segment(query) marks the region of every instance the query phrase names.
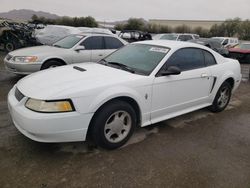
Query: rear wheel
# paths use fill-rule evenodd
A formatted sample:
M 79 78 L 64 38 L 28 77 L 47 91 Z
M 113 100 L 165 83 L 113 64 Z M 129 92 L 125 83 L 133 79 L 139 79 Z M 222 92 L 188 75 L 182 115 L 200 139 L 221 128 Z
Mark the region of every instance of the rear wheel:
M 127 103 L 126 102 L 117 100 L 107 104 L 99 111 L 97 113 L 95 116 L 91 126 L 91 135 L 94 142 L 99 146 L 106 149 L 115 149 L 125 144 L 131 136 L 134 130 L 136 123 L 136 114 L 133 108 Z
M 216 95 L 212 105 L 208 108 L 213 112 L 220 112 L 224 110 L 227 106 L 230 100 L 231 96 L 232 89 L 231 85 L 227 82 L 224 82 L 219 89 Z
M 41 70 L 53 68 L 64 65 L 65 64 L 59 61 L 54 60 L 50 60 L 46 62 L 42 65 Z

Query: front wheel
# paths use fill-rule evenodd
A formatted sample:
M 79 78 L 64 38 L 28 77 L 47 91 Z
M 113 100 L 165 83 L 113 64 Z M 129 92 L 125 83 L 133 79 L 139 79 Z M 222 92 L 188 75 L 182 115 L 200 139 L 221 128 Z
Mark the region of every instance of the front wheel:
M 64 65 L 64 64 L 59 61 L 54 60 L 50 60 L 46 62 L 42 65 L 41 70 L 43 70 L 53 68 Z
M 95 116 L 91 126 L 92 130 L 91 131 L 93 141 L 99 146 L 106 149 L 115 149 L 125 144 L 131 136 L 134 130 L 136 123 L 136 114 L 134 110 L 131 105 L 130 105 L 126 102 L 118 100 L 107 104 L 99 111 L 97 113 Z
M 212 105 L 208 108 L 213 112 L 220 112 L 224 110 L 227 106 L 230 100 L 231 96 L 232 89 L 231 85 L 227 82 L 224 82 L 219 89 L 220 90 L 218 90 Z
M 5 45 L 5 50 L 8 52 L 14 51 L 15 49 L 15 44 L 11 42 L 7 42 Z

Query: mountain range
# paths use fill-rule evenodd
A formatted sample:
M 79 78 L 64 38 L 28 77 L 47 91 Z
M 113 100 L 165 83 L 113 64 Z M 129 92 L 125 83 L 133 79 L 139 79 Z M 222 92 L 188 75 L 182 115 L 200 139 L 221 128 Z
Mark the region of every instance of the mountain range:
M 17 10 L 16 9 L 6 12 L 0 13 L 0 18 L 9 19 L 13 20 L 26 21 L 31 20 L 31 18 L 33 15 L 37 15 L 39 17 L 44 17 L 50 19 L 56 19 L 60 17 L 60 16 L 46 12 L 41 11 L 37 11 L 26 9 L 21 9 Z
M 48 12 L 40 11 L 36 11 L 28 9 L 17 9 L 19 10 L 14 9 L 7 12 L 4 12 L 0 13 L 0 19 L 6 19 L 20 21 L 27 21 L 31 20 L 31 19 L 33 15 L 37 15 L 39 17 L 44 17 L 48 19 L 57 19 L 61 17 L 55 14 L 52 14 Z M 124 21 L 120 21 L 106 22 L 98 21 L 98 24 L 101 26 L 107 27 L 111 27 L 111 28 L 118 24 L 123 24 L 127 23 L 128 20 L 122 20 Z M 141 18 L 142 21 L 146 23 L 147 21 Z

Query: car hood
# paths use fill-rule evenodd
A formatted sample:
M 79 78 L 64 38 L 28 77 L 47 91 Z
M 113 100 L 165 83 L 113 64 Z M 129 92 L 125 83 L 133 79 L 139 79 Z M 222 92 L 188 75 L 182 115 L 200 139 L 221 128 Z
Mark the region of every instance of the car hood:
M 54 54 L 58 52 L 61 52 L 67 49 L 59 48 L 57 47 L 44 45 L 44 46 L 29 47 L 16 50 L 9 53 L 9 55 L 14 56 L 39 56 L 41 54 Z
M 24 78 L 20 80 L 17 84 L 17 88 L 26 96 L 31 98 L 48 100 L 51 99 L 59 99 L 63 97 L 72 97 L 89 96 L 93 90 L 101 90 L 111 86 L 117 85 L 121 85 L 123 83 L 127 84 L 131 81 L 139 80 L 145 78 L 145 76 L 135 74 L 111 67 L 103 65 L 96 63 L 86 63 L 82 64 L 77 64 L 64 66 L 46 70 L 35 73 Z M 77 67 L 86 70 L 84 71 L 78 70 L 73 67 Z
M 237 48 L 231 48 L 230 47 L 229 52 L 243 53 L 250 53 L 250 50 L 248 50 Z

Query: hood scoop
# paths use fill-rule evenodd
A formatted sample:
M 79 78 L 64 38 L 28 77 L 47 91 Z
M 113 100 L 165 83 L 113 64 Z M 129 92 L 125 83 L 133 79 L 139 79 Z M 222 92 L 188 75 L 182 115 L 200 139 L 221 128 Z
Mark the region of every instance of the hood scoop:
M 86 69 L 76 66 L 73 66 L 73 68 L 77 70 L 82 72 L 86 71 Z

